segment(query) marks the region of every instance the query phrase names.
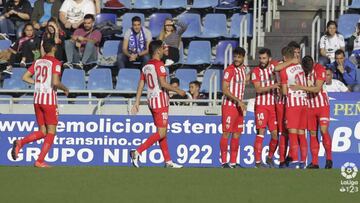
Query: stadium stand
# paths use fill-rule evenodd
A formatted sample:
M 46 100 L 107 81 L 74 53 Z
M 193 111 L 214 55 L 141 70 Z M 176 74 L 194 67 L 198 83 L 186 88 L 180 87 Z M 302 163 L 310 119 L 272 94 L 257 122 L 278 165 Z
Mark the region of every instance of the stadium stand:
M 149 28 L 152 34 L 153 39 L 158 37 L 160 33 L 163 28 L 164 23 L 165 19 L 170 18 L 172 18 L 172 15 L 169 13 L 153 13 L 149 18 Z
M 213 38 L 224 37 L 228 37 L 227 28 L 226 29 L 227 22 L 225 14 L 207 14 L 204 19 L 204 21 L 203 32 L 197 37 L 204 38 Z
M 115 89 L 117 90 L 124 91 L 131 91 L 136 92 L 140 74 L 140 70 L 138 69 L 120 69 L 118 73 L 117 82 Z
M 201 18 L 199 14 L 195 13 L 186 13 L 178 16 L 178 20 L 182 22 L 184 22 L 188 24 L 188 26 L 185 32 L 183 33 L 182 38 L 193 38 L 201 34 Z
M 161 9 L 171 9 L 186 8 L 187 4 L 187 0 L 162 0 Z
M 356 24 L 359 20 L 360 19 L 360 15 L 358 14 L 343 14 L 345 15 L 341 15 L 338 20 L 338 30 L 344 37 L 346 39 L 350 38 L 353 33 L 354 33 L 355 29 L 354 29 Z
M 62 76 L 62 80 L 63 84 L 69 88 L 71 90 L 85 90 L 86 88 L 85 76 L 85 72 L 84 70 L 70 69 L 65 69 Z
M 134 4 L 134 9 L 156 9 L 160 7 L 160 0 L 136 0 Z
M 211 76 L 215 73 L 215 74 L 217 78 L 216 82 L 218 90 L 220 90 L 222 85 L 221 86 L 222 75 L 222 71 L 217 69 L 207 69 L 204 74 L 202 82 L 201 89 L 200 91 L 204 93 L 209 93 L 210 87 Z
M 113 89 L 112 78 L 110 69 L 92 69 L 89 74 L 89 77 L 87 87 L 88 90 L 111 90 Z
M 210 64 L 211 62 L 211 45 L 209 41 L 191 41 L 189 46 L 188 51 L 187 58 L 185 63 L 188 65 L 199 65 Z
M 175 73 L 175 77 L 179 79 L 180 81 L 180 88 L 186 90 L 186 92 L 189 88 L 189 84 L 191 81 L 195 81 L 197 78 L 197 70 L 195 69 L 177 69 Z
M 225 41 L 219 41 L 217 45 L 216 46 L 216 57 L 214 63 L 215 64 L 223 65 L 224 63 L 224 56 L 226 48 L 229 44 L 234 48 L 238 46 L 238 41 L 230 40 L 232 41 L 229 40 Z

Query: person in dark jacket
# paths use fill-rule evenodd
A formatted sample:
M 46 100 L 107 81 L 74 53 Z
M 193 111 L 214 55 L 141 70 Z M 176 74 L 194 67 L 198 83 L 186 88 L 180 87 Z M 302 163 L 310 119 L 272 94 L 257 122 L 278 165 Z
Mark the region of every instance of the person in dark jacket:
M 47 25 L 48 21 L 52 18 L 59 18 L 59 11 L 62 4 L 62 0 L 37 0 L 34 5 L 34 7 L 31 16 L 31 21 L 34 26 L 35 30 L 44 30 Z

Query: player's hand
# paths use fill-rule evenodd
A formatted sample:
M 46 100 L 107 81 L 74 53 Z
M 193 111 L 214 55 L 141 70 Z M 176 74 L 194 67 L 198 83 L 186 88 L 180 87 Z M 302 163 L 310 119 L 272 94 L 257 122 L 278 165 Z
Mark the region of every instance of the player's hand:
M 138 113 L 139 109 L 139 104 L 137 103 L 135 103 L 132 108 L 131 110 L 131 114 L 134 115 L 136 115 Z
M 247 108 L 246 104 L 241 101 L 238 101 L 237 104 L 239 108 L 240 108 L 242 112 L 244 112 L 248 109 Z
M 72 25 L 70 22 L 66 22 L 65 24 L 65 28 L 70 29 Z
M 69 94 L 69 89 L 66 89 L 64 92 L 65 96 L 68 96 Z
M 186 92 L 184 90 L 180 90 L 180 89 L 176 92 L 182 97 L 186 96 Z
M 8 15 L 16 14 L 16 11 L 12 10 L 11 9 L 8 13 Z
M 301 86 L 300 86 L 296 84 L 297 85 L 290 85 L 290 89 L 294 91 L 301 90 Z
M 35 23 L 34 26 L 35 29 L 39 30 L 40 29 L 40 25 L 37 23 Z
M 278 83 L 276 83 L 270 87 L 273 89 L 280 89 L 280 87 Z

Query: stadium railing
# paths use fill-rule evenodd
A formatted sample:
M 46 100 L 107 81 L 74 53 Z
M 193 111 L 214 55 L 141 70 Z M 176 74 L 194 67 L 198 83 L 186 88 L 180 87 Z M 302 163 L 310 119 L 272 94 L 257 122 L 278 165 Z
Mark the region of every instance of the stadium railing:
M 330 20 L 335 20 L 335 0 L 327 0 L 326 9 L 326 20 L 325 24 L 326 23 Z M 331 14 L 331 19 L 330 16 L 330 12 Z
M 321 34 L 320 23 L 321 23 L 320 16 L 318 15 L 313 19 L 312 26 L 311 49 L 311 54 L 312 58 L 318 61 L 319 50 L 318 49 L 318 44 L 320 40 L 320 32 Z

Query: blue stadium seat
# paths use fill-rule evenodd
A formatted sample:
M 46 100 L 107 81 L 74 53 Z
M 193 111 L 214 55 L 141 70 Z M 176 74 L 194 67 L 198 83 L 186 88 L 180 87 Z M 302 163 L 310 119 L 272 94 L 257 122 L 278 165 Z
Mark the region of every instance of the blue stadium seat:
M 75 101 L 74 104 L 97 104 L 97 102 L 95 101 Z M 77 96 L 76 99 L 87 99 L 90 97 L 88 96 Z M 96 99 L 96 98 L 95 96 L 91 96 L 91 99 Z
M 109 69 L 93 69 L 91 70 L 90 70 L 87 88 L 89 90 L 112 90 L 113 88 L 112 81 L 111 70 Z
M 164 9 L 173 9 L 182 8 L 186 8 L 187 4 L 187 0 L 162 0 L 161 8 Z
M 172 15 L 168 13 L 154 13 L 150 16 L 149 23 L 149 28 L 152 34 L 152 37 L 156 38 L 158 37 L 160 33 L 163 28 L 164 23 L 165 19 L 170 18 L 172 18 Z
M 355 27 L 360 18 L 360 15 L 358 14 L 344 14 L 340 16 L 338 20 L 338 32 L 343 35 L 345 39 L 347 39 L 351 37 L 351 36 L 355 31 Z
M 195 37 L 201 34 L 201 19 L 199 14 L 193 13 L 184 13 L 186 14 L 179 15 L 178 18 L 180 22 L 184 22 L 188 24 L 187 30 L 183 33 L 182 37 L 185 38 L 190 38 Z
M 360 9 L 360 0 L 352 0 L 352 2 L 350 6 L 349 7 L 349 8 L 354 9 Z
M 0 95 L 0 98 L 7 99 L 9 99 L 9 100 L 0 100 L 0 104 L 10 104 L 10 100 L 12 98 L 14 98 L 10 95 Z
M 127 104 L 127 102 L 122 100 L 120 101 L 107 101 L 105 100 L 104 104 L 105 103 L 107 105 L 116 105 L 123 104 Z M 125 99 L 125 97 L 121 96 L 111 96 L 104 99 Z
M 120 2 L 125 6 L 124 8 L 130 9 L 131 7 L 131 0 L 117 0 Z M 107 1 L 107 0 L 106 1 L 102 1 L 103 7 L 104 9 L 119 10 L 120 8 L 120 10 L 123 8 L 115 7 L 106 7 L 105 4 Z
M 118 40 L 109 40 L 105 41 L 102 49 L 102 53 L 103 57 L 107 58 L 110 57 L 116 57 L 119 52 L 119 47 L 121 42 Z M 106 64 L 106 65 L 98 63 L 99 65 L 108 67 L 109 66 L 114 66 L 117 64 L 109 65 L 111 64 Z
M 12 73 L 11 78 L 17 78 L 21 80 L 22 80 L 22 77 L 27 70 L 26 68 L 14 67 L 12 71 L 13 75 Z
M 115 89 L 117 90 L 126 91 L 136 91 L 137 89 L 138 82 L 140 78 L 140 70 L 138 69 L 120 69 L 118 73 L 118 77 L 116 87 Z
M 192 9 L 193 8 L 197 9 L 206 8 L 212 8 L 217 6 L 218 4 L 218 0 L 194 0 L 193 3 Z
M 134 7 L 132 8 L 137 9 L 148 9 L 159 8 L 160 6 L 160 0 L 135 0 Z
M 201 88 L 201 92 L 207 93 L 209 92 L 210 84 L 210 80 L 213 73 L 215 72 L 215 73 L 217 77 L 217 88 L 218 92 L 220 90 L 221 92 L 221 83 L 222 77 L 221 79 L 222 71 L 223 70 L 213 69 L 207 69 L 204 74 L 202 83 Z
M 215 64 L 224 64 L 224 56 L 226 48 L 230 43 L 234 49 L 236 47 L 238 46 L 238 41 L 231 40 L 227 41 L 227 40 L 225 41 L 219 41 L 216 47 L 216 57 L 214 63 Z
M 204 28 L 202 34 L 198 35 L 198 37 L 205 38 L 209 38 L 226 37 L 228 36 L 227 27 L 226 28 L 227 23 L 226 16 L 225 14 L 207 14 L 204 19 Z
M 10 89 L 14 90 L 21 89 L 29 89 L 29 85 L 28 85 L 20 79 L 18 78 L 11 78 L 7 79 L 4 79 L 3 85 L 3 89 Z
M 8 49 L 11 45 L 12 42 L 9 40 L 0 40 L 0 51 L 2 51 Z
M 110 13 L 99 13 L 101 14 L 97 14 L 95 20 L 95 25 L 108 21 L 113 22 L 111 23 L 116 24 L 117 18 L 116 14 Z
M 189 88 L 189 83 L 193 81 L 197 80 L 197 71 L 194 69 L 177 69 L 175 73 L 175 77 L 177 77 L 180 81 L 180 89 L 186 90 L 186 92 Z
M 85 72 L 84 70 L 70 69 L 65 69 L 63 73 L 62 79 L 62 83 L 66 86 L 71 90 L 84 90 L 86 85 L 85 84 Z
M 21 100 L 17 103 L 20 104 L 33 104 L 34 102 L 33 101 L 33 97 L 34 99 L 33 95 L 23 95 L 18 98 L 26 99 L 28 100 Z
M 34 6 L 34 5 L 37 0 L 29 0 L 29 4 L 30 3 L 33 8 Z
M 237 14 L 233 14 L 234 15 L 231 18 L 230 38 L 231 37 L 237 38 L 240 37 L 240 23 L 242 19 L 245 15 Z M 250 37 L 254 34 L 252 33 L 253 29 L 253 15 L 249 13 L 247 15 L 246 13 L 247 21 L 247 27 L 248 33 L 247 31 L 248 37 Z
M 145 21 L 145 17 L 143 13 L 125 13 L 122 17 L 122 22 L 123 34 L 130 28 L 132 27 L 132 23 L 131 19 L 136 16 L 140 17 L 143 25 Z
M 186 64 L 191 65 L 197 65 L 206 64 L 210 64 L 211 56 L 211 46 L 210 41 L 191 41 L 189 45 L 187 58 L 186 63 Z

